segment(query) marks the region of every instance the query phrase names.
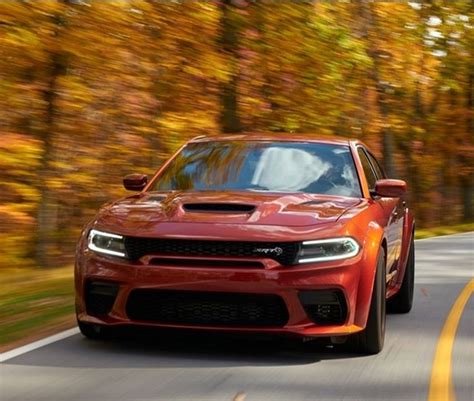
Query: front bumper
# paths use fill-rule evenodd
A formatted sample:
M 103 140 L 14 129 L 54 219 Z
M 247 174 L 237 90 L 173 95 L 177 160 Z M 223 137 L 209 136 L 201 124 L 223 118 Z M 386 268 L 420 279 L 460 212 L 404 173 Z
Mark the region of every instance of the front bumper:
M 200 267 L 156 266 L 98 255 L 88 250 L 85 250 L 77 256 L 75 271 L 76 300 L 77 316 L 81 322 L 112 326 L 131 325 L 241 332 L 277 333 L 304 336 L 335 336 L 352 334 L 364 329 L 368 308 L 368 300 L 360 296 L 361 282 L 366 261 L 362 252 L 353 258 L 347 260 L 299 265 L 291 267 L 255 268 L 221 268 L 201 266 Z M 286 323 L 278 327 L 265 327 L 212 325 L 172 323 L 159 323 L 151 321 L 130 318 L 127 309 L 131 291 L 140 289 L 145 290 L 178 290 L 183 291 L 240 294 L 265 294 L 279 296 L 283 300 L 289 315 Z M 301 301 L 301 292 L 335 290 L 341 293 L 346 306 L 344 321 L 337 324 L 319 324 L 310 318 Z M 85 294 L 86 285 L 91 282 L 115 283 L 117 291 L 109 312 L 98 316 L 87 313 Z

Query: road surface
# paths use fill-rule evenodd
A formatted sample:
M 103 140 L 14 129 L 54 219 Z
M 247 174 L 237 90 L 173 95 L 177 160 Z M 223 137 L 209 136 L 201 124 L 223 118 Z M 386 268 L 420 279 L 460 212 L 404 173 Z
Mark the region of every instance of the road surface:
M 167 337 L 124 339 L 102 342 L 89 341 L 77 334 L 7 360 L 1 366 L 0 400 L 5 401 L 86 401 L 155 400 L 246 401 L 269 400 L 273 401 L 322 400 L 360 401 L 405 400 L 410 401 L 434 399 L 429 394 L 433 362 L 442 329 L 454 303 L 473 276 L 474 266 L 474 233 L 416 241 L 416 287 L 414 308 L 409 315 L 388 315 L 386 344 L 383 352 L 375 356 L 353 356 L 340 349 L 314 343 L 250 340 L 204 336 Z M 441 363 L 441 368 L 451 376 L 457 401 L 470 401 L 474 399 L 474 295 L 466 303 L 459 322 L 452 351 L 452 372 L 448 371 L 449 361 Z M 440 401 L 453 401 L 454 397 Z

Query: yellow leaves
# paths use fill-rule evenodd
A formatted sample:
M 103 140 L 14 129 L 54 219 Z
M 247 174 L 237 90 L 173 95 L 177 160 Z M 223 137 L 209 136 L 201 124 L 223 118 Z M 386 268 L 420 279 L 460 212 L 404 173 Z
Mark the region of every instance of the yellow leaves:
M 10 181 L 7 185 L 10 197 L 15 197 L 18 201 L 18 210 L 29 211 L 29 212 L 34 211 L 34 206 L 40 199 L 40 195 L 38 189 L 34 186 L 28 183 L 26 184 L 22 182 L 18 181 Z M 20 173 L 16 179 L 24 179 Z
M 46 56 L 44 52 L 43 44 L 37 34 L 27 27 L 13 26 L 9 26 L 3 34 L 0 33 L 0 52 L 4 62 L 8 60 L 14 60 L 19 66 L 32 68 L 38 62 L 43 63 Z M 11 69 L 11 65 L 6 67 Z
M 293 131 L 332 135 L 336 133 L 365 139 L 377 150 L 382 148 L 381 133 L 389 128 L 398 151 L 395 158 L 404 172 L 407 154 L 411 156 L 410 169 L 420 170 L 419 189 L 435 184 L 444 163 L 452 163 L 448 176 L 455 180 L 458 173 L 469 174 L 469 167 L 457 163 L 472 156 L 472 145 L 467 133 L 466 86 L 474 40 L 474 30 L 458 17 L 467 12 L 456 2 L 435 10 L 427 3 L 418 12 L 405 4 L 367 3 L 376 24 L 363 19 L 357 5 L 338 2 L 241 2 L 229 11 L 231 24 L 236 31 L 235 50 L 230 50 L 222 44 L 222 2 L 204 1 L 158 1 L 136 0 L 69 2 L 56 1 L 0 1 L 0 128 L 0 168 L 2 172 L 1 213 L 18 226 L 7 226 L 23 239 L 32 241 L 31 221 L 35 222 L 41 188 L 47 187 L 55 205 L 56 234 L 61 233 L 67 243 L 73 243 L 72 233 L 94 212 L 99 203 L 125 193 L 120 187 L 122 174 L 137 171 L 149 172 L 187 139 L 202 134 L 219 134 L 222 87 L 235 87 L 238 118 L 249 131 Z M 433 46 L 425 43 L 427 14 L 443 13 L 436 29 L 446 40 L 438 40 L 435 47 L 446 51 L 445 58 L 432 55 Z M 389 111 L 381 114 L 378 101 L 381 92 Z M 417 115 L 415 93 L 425 115 Z M 387 90 L 380 92 L 377 81 L 386 85 Z M 41 162 L 44 155 L 49 159 L 44 167 Z
M 75 109 L 79 109 L 85 107 L 91 103 L 94 98 L 91 90 L 80 77 L 70 76 L 65 76 L 57 78 L 58 85 L 61 89 L 60 94 L 60 106 L 66 110 L 64 111 L 74 112 Z
M 35 9 L 35 14 L 41 14 L 45 16 L 50 17 L 59 12 L 64 11 L 65 7 L 65 2 L 60 1 L 56 0 L 44 0 L 38 1 L 33 0 L 26 1 L 27 7 Z
M 203 111 L 195 111 L 197 112 L 183 113 L 167 113 L 159 119 L 159 131 L 162 135 L 163 141 L 167 149 L 173 152 L 187 139 L 204 134 L 210 135 L 218 133 L 218 128 L 216 124 L 215 117 L 211 112 Z
M 24 224 L 34 224 L 34 219 L 23 211 L 19 210 L 17 205 L 11 205 L 5 204 L 7 205 L 0 205 L 0 227 L 4 229 L 11 225 Z
M 20 134 L 9 132 L 0 132 L 0 150 L 8 150 L 13 151 L 17 150 L 18 151 L 25 150 L 24 147 L 31 147 L 32 149 L 37 145 L 41 145 L 40 141 L 35 140 L 28 136 Z
M 33 170 L 39 165 L 42 151 L 41 146 L 41 142 L 25 135 L 5 132 L 0 132 L 0 169 L 14 174 L 18 174 L 20 170 Z
M 164 115 L 160 119 L 160 124 L 163 129 L 168 131 L 179 132 L 183 132 L 189 129 L 202 130 L 216 128 L 215 120 L 213 115 L 205 111 L 195 111 L 197 112 L 185 113 L 168 113 Z
M 26 49 L 30 47 L 39 47 L 39 42 L 38 38 L 32 31 L 22 27 L 15 27 L 9 31 L 5 36 L 3 41 L 5 46 L 15 46 L 19 49 Z
M 51 177 L 47 179 L 44 183 L 50 190 L 59 192 L 63 189 L 67 188 L 68 183 L 60 176 L 54 176 L 56 177 Z

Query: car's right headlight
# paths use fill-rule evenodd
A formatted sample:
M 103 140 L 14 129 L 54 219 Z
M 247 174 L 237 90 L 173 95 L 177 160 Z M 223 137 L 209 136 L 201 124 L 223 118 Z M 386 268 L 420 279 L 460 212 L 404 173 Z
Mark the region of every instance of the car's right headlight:
M 314 240 L 304 241 L 301 248 L 298 259 L 298 263 L 306 263 L 330 261 L 350 258 L 357 255 L 359 253 L 360 247 L 356 240 L 350 237 L 339 237 L 330 239 Z
M 98 253 L 121 257 L 127 257 L 126 253 L 123 236 L 117 234 L 109 233 L 93 229 L 89 232 L 88 243 L 88 249 Z

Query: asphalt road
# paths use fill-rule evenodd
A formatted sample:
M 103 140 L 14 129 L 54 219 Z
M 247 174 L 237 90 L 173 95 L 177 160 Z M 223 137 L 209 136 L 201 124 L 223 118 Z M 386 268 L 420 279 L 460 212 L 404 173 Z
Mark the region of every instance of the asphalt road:
M 433 359 L 440 332 L 454 302 L 469 280 L 474 276 L 474 233 L 470 233 L 416 242 L 416 287 L 414 308 L 409 315 L 388 315 L 386 346 L 381 354 L 374 356 L 356 356 L 313 342 L 303 344 L 299 342 L 249 340 L 208 336 L 191 336 L 155 337 L 149 333 L 131 340 L 121 339 L 105 342 L 93 342 L 76 335 L 5 361 L 0 367 L 0 400 L 5 401 L 28 401 L 85 400 L 89 401 L 150 400 L 254 401 L 259 400 L 285 401 L 304 400 L 408 400 L 427 400 Z M 458 328 L 453 351 L 452 376 L 457 401 L 474 400 L 474 297 L 470 297 L 465 307 Z

